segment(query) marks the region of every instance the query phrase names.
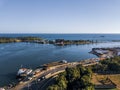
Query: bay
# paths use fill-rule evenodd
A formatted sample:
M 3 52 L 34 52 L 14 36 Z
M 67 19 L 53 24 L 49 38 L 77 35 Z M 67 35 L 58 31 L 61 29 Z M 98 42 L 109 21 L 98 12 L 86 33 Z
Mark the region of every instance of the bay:
M 99 47 L 120 47 L 120 42 L 109 42 L 105 43 L 90 44 L 82 45 L 75 45 L 61 46 L 57 46 L 46 44 L 27 43 L 14 43 L 0 44 L 0 86 L 8 85 L 9 83 L 17 81 L 16 80 L 16 74 L 21 65 L 24 67 L 29 68 L 35 69 L 37 67 L 43 64 L 52 62 L 57 61 L 63 60 L 64 59 L 68 61 L 68 62 L 84 60 L 85 59 L 91 58 L 95 58 L 98 57 L 94 55 L 89 53 L 92 49 L 92 48 Z M 83 37 L 87 37 L 84 39 L 88 40 L 87 39 L 95 37 L 95 35 L 87 36 L 81 35 L 83 36 L 76 34 L 78 35 L 71 35 L 73 36 L 67 35 L 67 36 L 62 35 L 62 34 L 57 36 L 55 33 L 55 36 L 50 34 L 50 36 L 45 34 L 46 35 L 42 34 L 44 37 L 45 39 L 45 37 L 53 40 L 54 39 L 58 38 L 73 39 L 82 39 Z M 119 36 L 117 36 L 113 35 L 113 38 L 109 40 L 112 40 L 117 38 L 117 41 Z M 9 34 L 14 37 L 19 36 L 17 35 Z M 10 36 L 5 34 L 3 35 L 0 36 Z M 43 36 L 34 34 L 37 36 L 41 37 Z M 26 35 L 22 35 L 25 36 L 31 36 L 28 34 Z M 100 39 L 98 40 L 102 40 L 101 37 L 99 37 Z M 101 35 L 96 35 L 96 37 L 97 37 Z M 97 38 L 93 38 L 97 40 L 99 39 Z M 106 37 L 109 36 L 108 34 Z M 108 39 L 105 40 L 108 41 Z

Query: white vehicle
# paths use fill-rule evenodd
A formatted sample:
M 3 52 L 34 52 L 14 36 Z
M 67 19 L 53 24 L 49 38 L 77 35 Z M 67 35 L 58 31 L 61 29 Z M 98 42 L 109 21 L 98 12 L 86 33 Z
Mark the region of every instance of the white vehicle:
M 28 77 L 29 80 L 32 80 L 32 77 Z
M 40 80 L 42 79 L 37 79 L 38 82 L 42 81 Z

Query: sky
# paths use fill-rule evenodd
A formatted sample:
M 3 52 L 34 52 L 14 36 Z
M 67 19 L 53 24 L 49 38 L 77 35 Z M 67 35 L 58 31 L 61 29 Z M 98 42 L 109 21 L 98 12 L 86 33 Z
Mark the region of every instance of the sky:
M 120 0 L 0 0 L 0 33 L 120 33 Z

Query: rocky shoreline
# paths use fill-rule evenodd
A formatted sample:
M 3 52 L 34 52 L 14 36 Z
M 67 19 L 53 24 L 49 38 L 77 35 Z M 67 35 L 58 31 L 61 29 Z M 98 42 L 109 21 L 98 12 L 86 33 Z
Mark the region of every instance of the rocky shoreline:
M 112 48 L 93 48 L 91 52 L 90 53 L 94 54 L 99 57 L 102 58 L 110 58 L 116 56 L 120 56 L 120 47 L 114 47 Z

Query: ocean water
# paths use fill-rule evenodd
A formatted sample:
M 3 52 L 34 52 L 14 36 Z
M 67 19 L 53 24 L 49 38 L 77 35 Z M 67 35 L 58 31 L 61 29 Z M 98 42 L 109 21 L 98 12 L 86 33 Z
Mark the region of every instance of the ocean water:
M 74 40 L 80 40 L 78 39 L 87 40 L 92 40 L 107 41 L 116 40 L 120 40 L 120 34 L 0 34 L 0 37 L 13 37 L 28 36 L 35 36 L 44 38 L 50 40 L 59 39 Z
M 16 74 L 21 65 L 24 67 L 28 68 L 32 68 L 35 69 L 36 67 L 46 63 L 63 60 L 64 59 L 68 61 L 68 62 L 84 60 L 85 59 L 91 58 L 95 58 L 98 57 L 94 55 L 89 53 L 92 49 L 92 48 L 99 47 L 120 47 L 120 42 L 108 42 L 106 43 L 91 44 L 81 45 L 75 45 L 61 46 L 57 46 L 46 44 L 47 45 L 42 44 L 30 43 L 8 43 L 0 44 L 0 86 L 3 86 L 16 81 L 15 76 L 16 78 Z M 59 38 L 75 40 L 75 39 L 94 40 L 108 41 L 115 40 L 119 40 L 120 35 L 110 34 L 109 35 L 105 34 L 104 34 L 104 37 L 100 37 L 103 36 L 103 35 L 99 34 L 59 34 L 61 35 L 57 34 L 0 34 L 0 36 L 12 37 L 23 36 L 36 36 L 52 40 L 55 39 Z

